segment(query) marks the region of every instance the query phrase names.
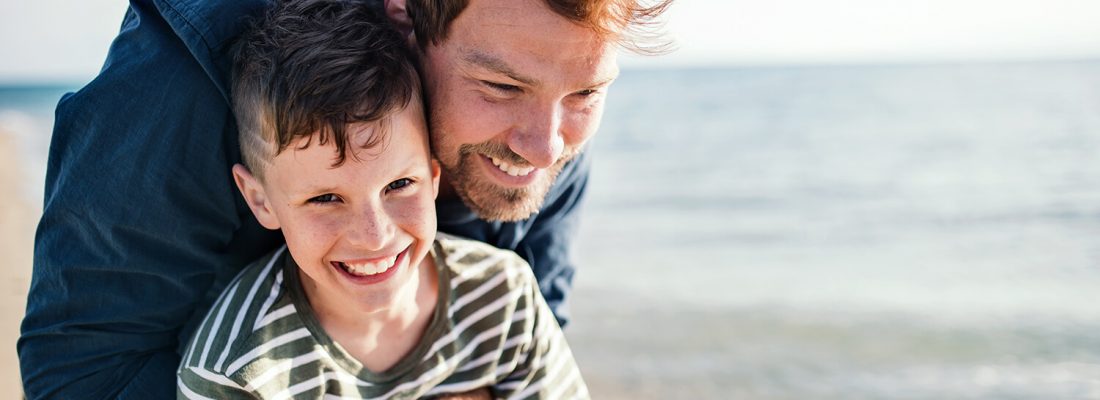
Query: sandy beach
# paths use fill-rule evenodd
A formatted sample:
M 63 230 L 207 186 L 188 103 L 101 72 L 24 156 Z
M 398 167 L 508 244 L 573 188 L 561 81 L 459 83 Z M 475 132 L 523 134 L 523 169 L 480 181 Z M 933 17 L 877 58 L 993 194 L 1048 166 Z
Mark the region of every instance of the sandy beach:
M 0 304 L 0 341 L 4 345 L 0 349 L 0 398 L 13 399 L 21 397 L 21 384 L 15 347 L 19 332 L 19 325 L 25 310 L 26 298 L 31 273 L 33 238 L 35 227 L 40 211 L 37 206 L 26 202 L 23 196 L 16 195 L 29 180 L 19 164 L 14 138 L 0 126 L 0 187 L 8 190 L 9 195 L 0 197 L 0 246 L 0 253 L 6 257 L 7 270 L 2 281 L 3 300 Z

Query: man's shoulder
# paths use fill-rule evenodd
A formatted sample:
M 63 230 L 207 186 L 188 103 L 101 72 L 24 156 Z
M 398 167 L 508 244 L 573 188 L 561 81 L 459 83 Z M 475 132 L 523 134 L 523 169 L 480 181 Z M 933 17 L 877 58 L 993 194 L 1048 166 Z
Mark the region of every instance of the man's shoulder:
M 591 151 L 585 150 L 567 163 L 562 169 L 551 188 L 548 194 L 542 210 L 539 213 L 549 211 L 546 209 L 559 202 L 561 197 L 578 197 L 583 194 L 590 172 L 592 164 L 592 158 Z

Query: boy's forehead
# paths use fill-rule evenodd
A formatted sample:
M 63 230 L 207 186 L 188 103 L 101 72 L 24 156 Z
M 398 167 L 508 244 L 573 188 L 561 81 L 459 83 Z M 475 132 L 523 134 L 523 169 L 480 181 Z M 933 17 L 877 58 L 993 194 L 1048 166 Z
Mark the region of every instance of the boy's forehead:
M 407 124 L 395 123 L 391 117 L 379 121 L 365 122 L 348 124 L 345 128 L 348 138 L 342 163 L 340 152 L 331 135 L 327 136 L 326 141 L 322 144 L 320 140 L 321 136 L 319 132 L 296 139 L 286 149 L 275 156 L 270 165 L 283 171 L 291 170 L 308 171 L 339 170 L 367 167 L 382 170 L 402 167 L 416 160 L 408 155 L 422 149 L 427 152 L 427 135 L 424 129 L 416 129 Z M 404 155 L 400 157 L 381 157 L 387 152 L 397 152 Z

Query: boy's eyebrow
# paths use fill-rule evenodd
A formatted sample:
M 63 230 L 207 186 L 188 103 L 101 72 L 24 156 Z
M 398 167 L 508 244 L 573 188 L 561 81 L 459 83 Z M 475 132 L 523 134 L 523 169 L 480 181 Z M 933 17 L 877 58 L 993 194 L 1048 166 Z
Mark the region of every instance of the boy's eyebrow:
M 302 192 L 311 195 L 328 193 L 332 193 L 337 191 L 335 187 L 329 186 L 308 186 L 303 189 Z
M 529 86 L 538 86 L 539 83 L 537 79 L 525 76 L 515 71 L 502 60 L 492 55 L 475 50 L 466 50 L 462 59 L 466 62 L 497 73 L 505 75 L 514 80 L 525 84 Z

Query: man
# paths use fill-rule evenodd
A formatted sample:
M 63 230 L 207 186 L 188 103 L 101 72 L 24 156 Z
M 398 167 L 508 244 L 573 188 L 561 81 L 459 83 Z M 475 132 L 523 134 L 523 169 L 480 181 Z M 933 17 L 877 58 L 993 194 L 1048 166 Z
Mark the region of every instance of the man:
M 18 348 L 27 398 L 171 398 L 180 342 L 186 343 L 203 312 L 238 269 L 277 246 L 279 234 L 263 230 L 234 190 L 229 167 L 240 160 L 236 131 L 228 104 L 229 46 L 250 17 L 263 8 L 264 0 L 133 0 L 100 75 L 79 92 L 65 96 L 59 105 L 48 165 L 45 206 L 36 239 L 34 275 Z M 590 165 L 581 149 L 598 127 L 605 90 L 617 73 L 614 46 L 635 44 L 624 34 L 660 14 L 670 0 L 646 8 L 629 1 L 592 2 L 528 0 L 410 1 L 392 0 L 383 6 L 398 27 L 412 30 L 410 39 L 418 47 L 429 108 L 432 146 L 443 167 L 438 229 L 516 251 L 531 264 L 544 296 L 562 323 L 569 317 L 563 303 L 573 276 L 569 242 L 575 231 Z

